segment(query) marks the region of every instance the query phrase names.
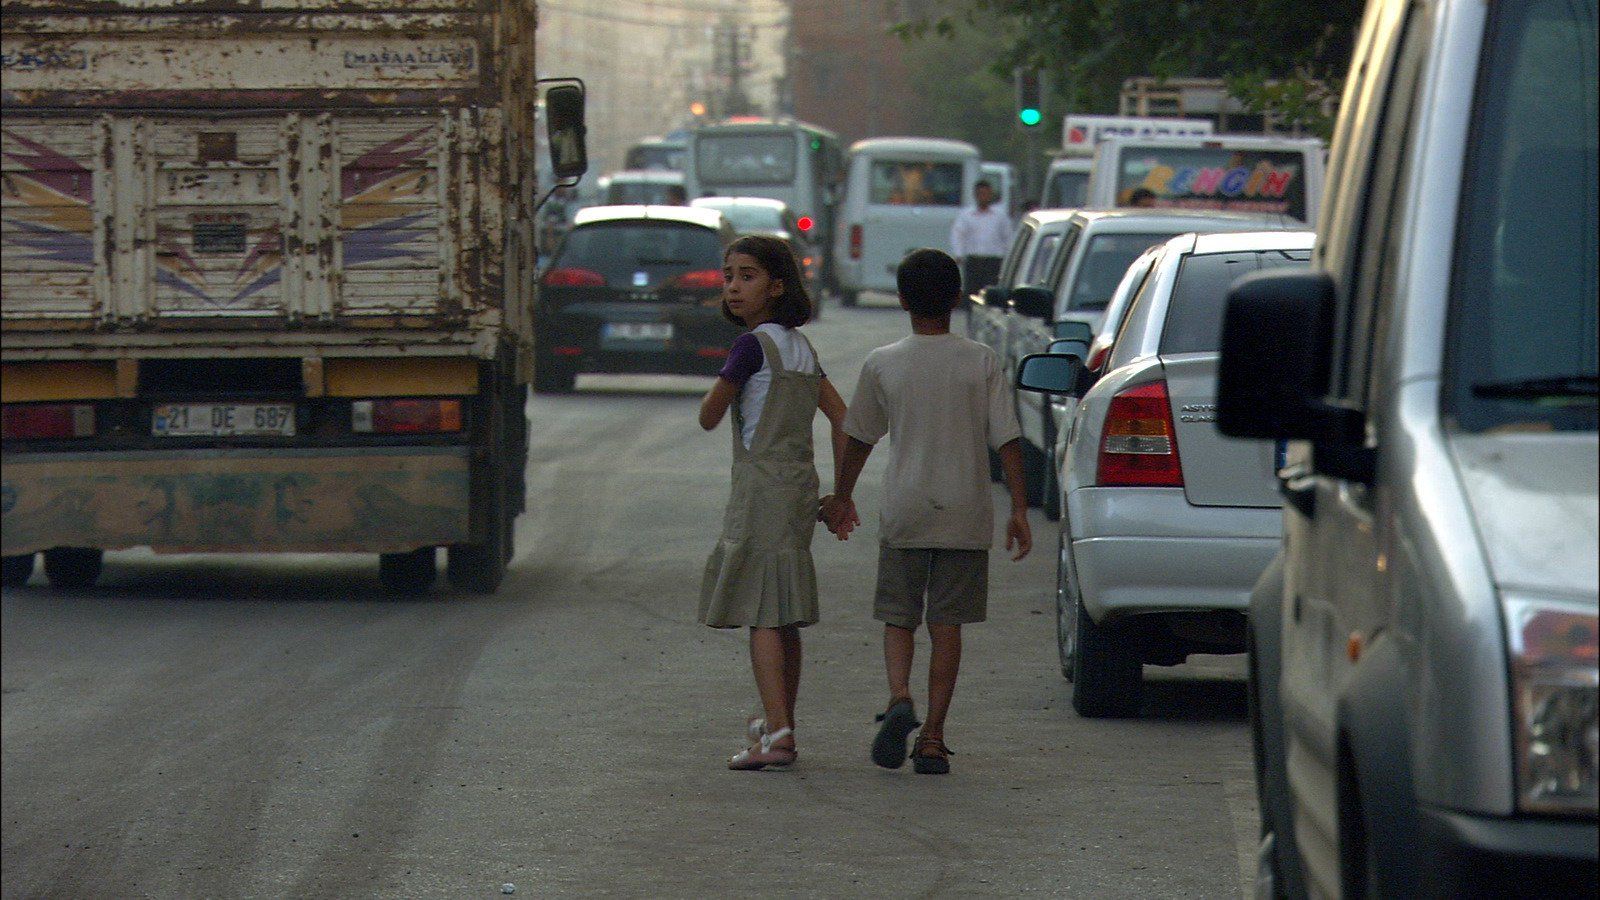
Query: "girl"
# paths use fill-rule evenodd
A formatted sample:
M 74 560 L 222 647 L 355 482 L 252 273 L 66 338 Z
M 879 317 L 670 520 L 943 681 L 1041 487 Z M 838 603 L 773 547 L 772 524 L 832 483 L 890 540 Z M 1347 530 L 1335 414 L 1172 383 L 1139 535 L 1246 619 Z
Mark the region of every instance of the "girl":
M 736 340 L 716 383 L 703 400 L 698 421 L 703 429 L 714 430 L 734 401 L 732 488 L 721 537 L 707 562 L 698 620 L 716 628 L 749 627 L 752 666 L 766 719 L 749 722 L 751 745 L 730 759 L 730 769 L 747 770 L 792 763 L 797 758 L 793 710 L 802 670 L 799 628 L 819 621 L 815 574 L 809 547 L 818 514 L 818 477 L 813 464 L 812 419 L 818 408 L 831 420 L 836 463 L 844 445 L 845 403 L 819 367 L 813 347 L 796 328 L 810 318 L 812 308 L 793 253 L 785 240 L 751 235 L 731 243 L 724 256 L 723 315 L 751 329 Z

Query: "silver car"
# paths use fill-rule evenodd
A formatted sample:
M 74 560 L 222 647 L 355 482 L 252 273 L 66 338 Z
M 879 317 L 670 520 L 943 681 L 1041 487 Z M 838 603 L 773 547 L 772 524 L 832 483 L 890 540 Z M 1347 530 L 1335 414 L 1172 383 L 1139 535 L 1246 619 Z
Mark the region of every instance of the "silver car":
M 1239 276 L 1269 268 L 1309 266 L 1311 231 L 1179 235 L 1166 242 L 1130 306 L 1103 376 L 1083 394 L 1066 444 L 1056 597 L 1060 661 L 1063 674 L 1074 683 L 1073 707 L 1085 717 L 1137 715 L 1142 698 L 1142 664 L 1176 665 L 1193 653 L 1243 652 L 1245 645 L 1244 615 L 1253 583 L 1278 551 L 1282 519 L 1275 484 L 1275 444 L 1224 438 L 1215 428 L 1216 369 L 1223 309 L 1228 287 Z M 1018 384 L 1029 391 L 1053 386 L 1031 380 L 1025 363 Z

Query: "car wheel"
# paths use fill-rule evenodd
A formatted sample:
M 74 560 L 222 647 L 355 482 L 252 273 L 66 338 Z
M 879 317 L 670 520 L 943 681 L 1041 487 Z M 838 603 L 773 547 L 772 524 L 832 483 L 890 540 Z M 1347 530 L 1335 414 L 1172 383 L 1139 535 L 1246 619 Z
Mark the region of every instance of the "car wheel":
M 430 546 L 407 552 L 381 554 L 379 558 L 379 572 L 380 580 L 386 589 L 396 594 L 421 594 L 429 589 L 437 577 L 436 548 Z
M 1054 422 L 1046 421 L 1045 438 L 1048 448 L 1044 451 L 1045 461 L 1043 477 L 1041 505 L 1046 519 L 1053 522 L 1060 520 L 1062 509 L 1060 490 L 1058 461 L 1055 454 L 1056 442 Z
M 1042 505 L 1044 494 L 1047 462 L 1044 452 L 1034 447 L 1024 438 L 1021 443 L 1024 482 L 1028 506 L 1036 508 Z
M 59 547 L 44 551 L 44 570 L 51 586 L 56 589 L 73 590 L 91 587 L 101 574 L 103 566 L 103 551 L 98 549 Z
M 990 478 L 992 482 L 999 483 L 1003 481 L 1003 469 L 1000 456 L 995 450 L 991 449 L 988 452 L 989 460 Z
M 1056 614 L 1056 628 L 1059 663 L 1063 677 L 1071 683 L 1075 677 L 1074 669 L 1078 638 L 1077 623 L 1077 604 L 1076 593 L 1072 586 L 1073 575 L 1069 551 L 1064 532 L 1058 542 L 1058 559 L 1055 600 Z
M 0 570 L 0 585 L 7 587 L 19 587 L 25 585 L 31 577 L 35 566 L 35 553 L 3 556 L 3 570 Z
M 534 389 L 537 393 L 550 394 L 565 394 L 574 392 L 577 374 L 573 367 L 559 363 L 552 357 L 541 355 L 535 359 Z
M 1137 716 L 1142 702 L 1142 665 L 1139 658 L 1128 645 L 1130 626 L 1125 623 L 1110 627 L 1098 625 L 1090 618 L 1081 600 L 1076 603 L 1077 645 L 1073 660 L 1074 678 L 1073 707 L 1080 715 L 1090 718 Z

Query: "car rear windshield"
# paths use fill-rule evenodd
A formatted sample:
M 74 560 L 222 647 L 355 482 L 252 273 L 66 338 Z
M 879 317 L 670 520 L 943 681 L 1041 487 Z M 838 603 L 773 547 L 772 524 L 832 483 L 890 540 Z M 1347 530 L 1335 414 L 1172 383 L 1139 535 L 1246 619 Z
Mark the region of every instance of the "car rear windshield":
M 1161 337 L 1160 351 L 1163 355 L 1196 352 L 1214 352 L 1219 350 L 1223 315 L 1229 288 L 1236 279 L 1248 273 L 1272 268 L 1309 266 L 1310 250 L 1273 250 L 1191 255 L 1181 263 L 1175 283 Z
M 1102 308 L 1106 306 L 1127 269 L 1146 249 L 1175 237 L 1174 233 L 1124 233 L 1120 234 L 1104 234 L 1092 237 L 1076 274 L 1074 283 L 1067 302 L 1067 308 L 1072 310 Z
M 722 265 L 720 241 L 716 232 L 701 226 L 663 222 L 626 221 L 589 224 L 574 228 L 568 236 L 555 264 L 556 268 L 582 268 L 602 274 L 608 286 L 627 288 L 655 287 L 685 272 L 700 270 L 720 270 Z
M 772 207 L 760 206 L 732 205 L 718 208 L 739 233 L 781 231 L 786 227 L 781 210 Z
M 1157 207 L 1228 210 L 1285 215 L 1306 222 L 1305 152 L 1247 149 L 1128 146 L 1122 149 L 1119 158 L 1117 206 L 1130 205 L 1133 192 L 1141 188 L 1153 193 Z
M 698 179 L 703 184 L 727 185 L 734 184 L 791 184 L 796 176 L 796 144 L 794 136 L 788 133 L 751 133 L 740 134 L 703 135 L 697 140 L 695 162 Z
M 681 189 L 681 185 L 675 185 L 668 182 L 614 181 L 608 186 L 606 202 L 611 205 L 655 205 L 666 204 L 669 199 L 668 193 L 675 186 Z
M 1597 331 L 1600 184 L 1596 177 L 1600 101 L 1597 96 L 1596 4 L 1544 0 L 1490 5 L 1494 21 L 1476 108 L 1464 179 L 1450 314 L 1450 340 L 1444 396 L 1449 417 L 1463 429 L 1595 431 L 1600 414 L 1596 399 L 1600 364 Z

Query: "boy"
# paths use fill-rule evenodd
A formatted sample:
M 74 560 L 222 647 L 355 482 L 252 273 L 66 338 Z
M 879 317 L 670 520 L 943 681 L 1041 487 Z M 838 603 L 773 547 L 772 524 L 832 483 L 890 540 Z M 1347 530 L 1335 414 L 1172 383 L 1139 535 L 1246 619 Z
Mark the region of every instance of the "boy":
M 1020 561 L 1031 549 L 1017 417 L 999 361 L 989 348 L 950 333 L 951 312 L 961 295 L 961 271 L 949 254 L 922 248 L 906 256 L 896 272 L 900 303 L 910 315 L 912 335 L 868 354 L 843 426 L 849 442 L 837 469 L 834 495 L 824 500 L 822 515 L 830 530 L 844 539 L 858 520 L 851 492 L 875 443 L 888 433 L 892 451 L 881 514 L 880 553 L 874 617 L 884 622 L 884 654 L 891 699 L 871 750 L 875 764 L 896 769 L 905 763 L 907 736 L 918 727 L 909 688 L 916 629 L 925 616 L 931 643 L 927 715 L 911 755 L 916 773 L 948 774 L 950 752 L 944 741 L 944 725 L 961 661 L 961 626 L 986 619 L 988 550 L 993 540 L 993 507 L 989 491 L 987 447 L 998 449 L 1011 499 L 1005 546 Z

